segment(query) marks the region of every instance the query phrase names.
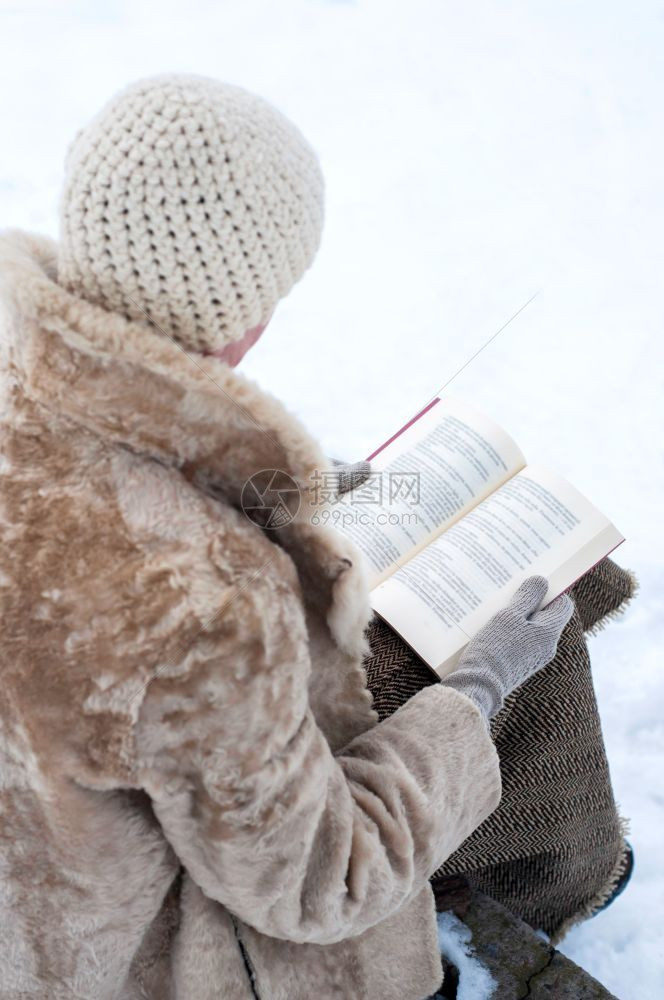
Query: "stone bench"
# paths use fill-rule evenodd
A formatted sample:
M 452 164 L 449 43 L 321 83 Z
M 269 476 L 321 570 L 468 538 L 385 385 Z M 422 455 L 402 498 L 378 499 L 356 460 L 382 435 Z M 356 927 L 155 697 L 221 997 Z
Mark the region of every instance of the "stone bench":
M 544 937 L 492 899 L 469 887 L 465 879 L 446 879 L 433 886 L 442 929 L 441 940 L 446 975 L 442 991 L 436 995 L 436 1000 L 457 998 L 459 981 L 463 987 L 463 977 L 473 975 L 472 961 L 478 962 L 496 982 L 491 1000 L 614 1000 L 618 1000 L 596 980 L 550 945 Z M 446 941 L 459 942 L 465 935 L 471 966 L 459 960 L 460 971 L 447 960 Z M 478 997 L 471 1000 L 485 1000 Z

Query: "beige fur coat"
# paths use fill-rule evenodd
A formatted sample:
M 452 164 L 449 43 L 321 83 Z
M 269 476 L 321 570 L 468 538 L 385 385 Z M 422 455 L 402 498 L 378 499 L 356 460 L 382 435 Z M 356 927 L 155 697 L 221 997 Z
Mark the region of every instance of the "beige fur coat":
M 18 232 L 1 237 L 0 436 L 0 1000 L 303 1000 L 420 999 L 438 988 L 441 976 L 430 874 L 496 806 L 501 792 L 497 756 L 478 712 L 466 697 L 436 684 L 418 694 L 386 722 L 377 724 L 362 666 L 368 610 L 366 587 L 355 550 L 332 530 L 312 526 L 309 476 L 327 465 L 314 442 L 282 406 L 216 359 L 190 359 L 168 338 L 70 296 L 55 283 L 55 248 L 50 241 Z M 304 499 L 298 519 L 279 533 L 262 531 L 237 508 L 246 477 L 265 467 L 287 470 L 302 487 Z

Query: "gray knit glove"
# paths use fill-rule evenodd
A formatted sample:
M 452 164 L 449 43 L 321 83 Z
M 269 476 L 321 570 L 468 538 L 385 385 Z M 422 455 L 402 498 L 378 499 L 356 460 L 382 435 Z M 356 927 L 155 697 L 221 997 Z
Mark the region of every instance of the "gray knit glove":
M 371 466 L 369 462 L 362 460 L 352 463 L 345 463 L 339 460 L 331 459 L 334 465 L 338 476 L 338 494 L 341 495 L 355 488 L 360 485 L 368 478 L 371 473 Z
M 487 722 L 500 711 L 507 696 L 554 657 L 558 640 L 574 609 L 573 601 L 564 593 L 542 610 L 537 610 L 546 593 L 548 585 L 544 576 L 533 576 L 523 582 L 507 607 L 495 614 L 476 635 L 465 649 L 456 668 L 442 683 L 468 696 L 479 708 Z

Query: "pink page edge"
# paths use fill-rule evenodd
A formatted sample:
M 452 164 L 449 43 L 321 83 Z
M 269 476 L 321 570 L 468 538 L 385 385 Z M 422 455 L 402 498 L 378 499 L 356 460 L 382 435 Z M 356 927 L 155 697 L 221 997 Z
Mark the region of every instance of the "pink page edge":
M 432 400 L 393 435 L 376 449 L 376 450 L 367 457 L 366 461 L 370 462 L 379 454 L 432 408 L 436 404 L 440 401 L 440 397 L 437 397 Z

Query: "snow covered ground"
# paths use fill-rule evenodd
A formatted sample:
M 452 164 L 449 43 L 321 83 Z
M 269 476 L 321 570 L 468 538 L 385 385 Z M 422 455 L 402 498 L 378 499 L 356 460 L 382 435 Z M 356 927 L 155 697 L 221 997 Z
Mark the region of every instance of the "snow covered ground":
M 663 128 L 664 6 L 653 0 L 560 0 L 451 3 L 446 0 L 272 0 L 48 3 L 0 2 L 0 223 L 56 233 L 56 198 L 66 146 L 74 131 L 120 86 L 141 75 L 172 70 L 217 75 L 265 94 L 295 119 L 320 153 L 328 181 L 328 221 L 323 247 L 314 269 L 276 313 L 271 331 L 247 359 L 246 370 L 296 409 L 334 455 L 363 457 L 425 402 L 539 288 L 540 294 L 453 383 L 454 392 L 483 408 L 510 429 L 528 455 L 556 466 L 606 511 L 629 539 L 616 557 L 639 575 L 642 593 L 624 619 L 593 640 L 595 675 L 617 795 L 631 821 L 637 868 L 631 887 L 610 910 L 572 933 L 562 948 L 624 1000 L 648 1000 L 662 995 L 664 891 L 664 714 L 662 534 L 662 277 L 664 270 Z

